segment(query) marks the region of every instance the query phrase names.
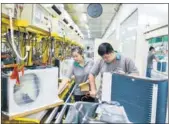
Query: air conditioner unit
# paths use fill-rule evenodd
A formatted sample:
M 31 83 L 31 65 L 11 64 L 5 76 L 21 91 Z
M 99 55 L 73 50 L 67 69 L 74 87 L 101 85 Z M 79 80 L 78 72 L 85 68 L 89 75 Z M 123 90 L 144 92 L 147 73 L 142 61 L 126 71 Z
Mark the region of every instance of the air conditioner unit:
M 163 79 L 155 79 L 143 77 L 134 77 L 115 73 L 111 74 L 112 73 L 105 73 L 103 74 L 102 93 L 102 101 L 116 101 L 120 103 L 124 108 L 130 121 L 133 123 L 165 123 L 166 121 L 168 97 L 168 77 L 167 77 Z
M 1 110 L 4 112 L 2 113 L 11 119 L 12 119 L 16 117 L 20 117 L 24 116 L 41 111 L 45 109 L 48 109 L 56 106 L 62 104 L 62 100 L 59 99 L 58 94 L 58 68 L 56 67 L 50 67 L 52 68 L 36 69 L 31 69 L 25 70 L 24 75 L 20 75 L 20 85 L 16 85 L 16 80 L 9 78 L 3 77 L 1 82 L 2 86 L 1 92 L 2 98 L 1 96 L 2 99 L 1 104 L 2 102 Z M 12 73 L 10 72 L 7 74 L 9 75 Z

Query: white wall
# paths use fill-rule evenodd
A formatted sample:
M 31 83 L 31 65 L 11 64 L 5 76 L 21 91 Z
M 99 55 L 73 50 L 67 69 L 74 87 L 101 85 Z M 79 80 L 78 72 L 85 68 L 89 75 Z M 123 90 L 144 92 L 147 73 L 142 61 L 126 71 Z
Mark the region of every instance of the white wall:
M 108 42 L 113 46 L 114 50 L 120 51 L 119 50 L 120 45 L 116 38 L 116 34 L 117 34 L 115 30 L 107 39 L 106 41 Z
M 91 49 L 94 49 L 94 40 L 85 39 L 81 41 L 83 42 L 81 43 L 83 43 L 85 48 L 88 46 L 90 46 Z
M 101 43 L 106 42 L 102 39 L 95 39 L 94 44 L 94 59 L 95 61 L 101 58 L 98 54 L 98 48 Z
M 167 25 L 163 27 L 162 28 L 160 25 L 157 27 L 152 28 L 148 28 L 146 32 L 145 37 L 147 39 L 149 39 L 153 37 L 159 36 L 168 35 L 168 25 Z M 160 27 L 161 27 L 161 28 L 157 30 L 155 30 L 155 29 L 159 28 Z M 153 29 L 154 29 L 154 30 L 153 30 Z
M 168 24 L 168 5 L 166 4 L 122 4 L 121 8 L 120 9 L 109 28 L 105 34 L 103 38 L 104 40 L 108 40 L 108 41 L 112 40 L 116 42 L 112 42 L 113 47 L 119 51 L 122 51 L 121 47 L 120 34 L 120 25 L 134 10 L 138 9 L 138 18 L 137 35 L 136 48 L 135 54 L 136 58 L 135 59 L 135 63 L 137 67 L 139 70 L 140 74 L 144 76 L 145 74 L 146 66 L 147 62 L 148 46 L 148 42 L 146 42 L 146 35 L 144 35 L 144 33 L 149 26 L 154 27 L 155 27 L 160 24 L 160 25 L 164 25 Z M 111 36 L 114 31 L 115 29 L 116 35 L 117 36 Z M 129 46 L 128 49 L 130 49 Z

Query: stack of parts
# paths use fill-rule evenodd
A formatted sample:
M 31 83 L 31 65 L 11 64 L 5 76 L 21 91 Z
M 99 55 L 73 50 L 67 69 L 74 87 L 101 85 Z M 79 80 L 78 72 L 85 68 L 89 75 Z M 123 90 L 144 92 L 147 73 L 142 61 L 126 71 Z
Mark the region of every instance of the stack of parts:
M 97 117 L 96 116 L 97 120 L 98 120 L 109 123 L 130 123 L 125 112 L 124 108 L 122 106 L 110 105 L 106 104 L 102 104 L 98 106 L 96 111 Z
M 111 104 L 103 103 L 95 103 L 81 102 L 77 102 L 72 106 L 71 106 L 66 117 L 66 118 L 64 122 L 67 123 L 130 123 L 125 112 L 124 108 L 121 106 Z

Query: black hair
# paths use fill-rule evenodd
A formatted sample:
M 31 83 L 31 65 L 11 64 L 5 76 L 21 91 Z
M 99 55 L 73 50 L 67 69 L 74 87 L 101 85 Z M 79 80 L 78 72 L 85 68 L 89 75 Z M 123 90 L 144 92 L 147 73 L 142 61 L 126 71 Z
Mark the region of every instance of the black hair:
M 154 50 L 155 49 L 152 45 L 149 49 L 149 51 Z
M 91 47 L 87 46 L 87 50 L 89 50 L 89 48 Z
M 110 45 L 112 44 L 106 43 L 102 43 L 100 46 L 99 44 L 98 53 L 101 57 L 102 56 L 106 54 L 108 54 L 114 52 L 114 50 L 112 46 Z
M 80 47 L 75 47 L 73 48 L 72 48 L 71 52 L 74 53 L 72 52 L 76 52 L 80 54 L 81 55 L 83 55 L 83 49 Z

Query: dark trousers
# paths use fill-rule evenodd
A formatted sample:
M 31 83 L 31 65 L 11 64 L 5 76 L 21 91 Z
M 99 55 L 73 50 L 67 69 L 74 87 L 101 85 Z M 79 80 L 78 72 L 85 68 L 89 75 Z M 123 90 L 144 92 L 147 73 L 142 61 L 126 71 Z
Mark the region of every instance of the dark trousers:
M 80 95 L 74 95 L 75 102 L 80 101 L 91 102 L 95 102 L 95 98 L 89 97 L 90 96 Z
M 152 68 L 147 68 L 146 75 L 146 77 L 150 77 L 151 79 L 151 74 Z

